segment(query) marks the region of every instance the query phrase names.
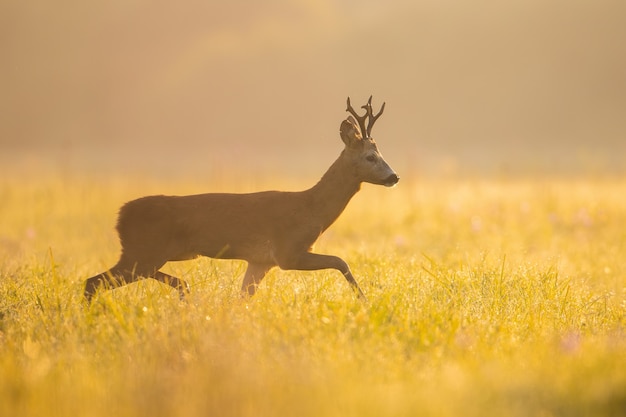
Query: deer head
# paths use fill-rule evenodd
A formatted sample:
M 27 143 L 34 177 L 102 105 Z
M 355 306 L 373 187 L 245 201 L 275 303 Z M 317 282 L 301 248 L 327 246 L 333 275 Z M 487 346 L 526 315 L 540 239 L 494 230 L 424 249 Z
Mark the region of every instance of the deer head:
M 346 146 L 344 153 L 345 157 L 348 158 L 354 173 L 361 182 L 366 182 L 390 187 L 396 185 L 399 180 L 398 176 L 383 158 L 374 140 L 371 135 L 371 131 L 374 124 L 384 111 L 385 103 L 383 103 L 378 113 L 374 116 L 371 103 L 372 97 L 371 95 L 368 102 L 360 108 L 365 109 L 365 114 L 361 116 L 358 115 L 350 104 L 350 98 L 347 99 L 347 111 L 352 115 L 342 122 L 340 129 L 340 135 Z

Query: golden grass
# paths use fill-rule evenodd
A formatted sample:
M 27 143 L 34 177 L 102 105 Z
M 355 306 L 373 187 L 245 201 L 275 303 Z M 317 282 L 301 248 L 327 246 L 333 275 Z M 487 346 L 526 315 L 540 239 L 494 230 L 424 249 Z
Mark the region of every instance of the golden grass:
M 621 416 L 626 411 L 626 180 L 558 180 L 402 181 L 394 191 L 365 185 L 336 224 L 321 239 L 315 251 L 340 255 L 348 261 L 370 302 L 360 303 L 337 272 L 271 272 L 252 301 L 240 300 L 239 289 L 244 263 L 206 259 L 166 265 L 172 273 L 186 277 L 194 289 L 187 303 L 181 303 L 169 288 L 147 281 L 98 295 L 89 309 L 82 304 L 82 280 L 113 265 L 120 250 L 113 230 L 116 210 L 125 201 L 145 194 L 262 189 L 264 184 L 216 183 L 130 179 L 77 178 L 54 175 L 41 179 L 0 179 L 0 415 L 5 416 L 382 416 Z

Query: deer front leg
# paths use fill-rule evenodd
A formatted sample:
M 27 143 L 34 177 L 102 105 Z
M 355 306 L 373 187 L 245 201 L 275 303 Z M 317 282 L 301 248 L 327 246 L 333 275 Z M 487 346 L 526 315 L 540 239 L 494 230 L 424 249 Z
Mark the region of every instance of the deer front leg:
M 258 285 L 268 272 L 274 265 L 260 264 L 250 262 L 246 271 L 243 281 L 241 291 L 243 297 L 252 297 L 255 293 Z
M 279 267 L 282 269 L 291 270 L 308 270 L 335 269 L 341 272 L 357 295 L 361 300 L 367 300 L 367 299 L 354 278 L 346 262 L 342 259 L 336 256 L 317 254 L 309 252 L 306 252 L 279 263 Z

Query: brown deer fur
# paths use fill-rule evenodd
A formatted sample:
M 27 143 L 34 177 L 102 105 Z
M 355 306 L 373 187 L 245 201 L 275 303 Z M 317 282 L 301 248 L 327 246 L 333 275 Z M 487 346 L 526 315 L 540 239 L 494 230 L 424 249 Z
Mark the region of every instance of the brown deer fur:
M 128 202 L 120 209 L 117 228 L 123 250 L 118 263 L 109 270 L 85 280 L 84 296 L 89 302 L 99 287 L 115 288 L 145 277 L 153 278 L 177 289 L 183 298 L 189 287 L 185 281 L 159 271 L 166 262 L 192 259 L 200 255 L 223 259 L 239 259 L 249 262 L 243 281 L 242 293 L 248 297 L 254 294 L 260 281 L 271 268 L 276 266 L 286 270 L 306 270 L 335 269 L 341 272 L 360 297 L 364 296 L 345 261 L 336 256 L 311 253 L 311 247 L 321 234 L 337 219 L 363 182 L 392 186 L 400 179 L 384 160 L 371 136 L 371 126 L 384 110 L 384 103 L 376 117 L 372 112 L 370 96 L 363 116 L 356 115 L 348 100 L 348 111 L 356 117 L 358 122 L 351 116 L 342 122 L 339 133 L 346 147 L 318 183 L 311 188 L 300 192 L 269 191 L 245 194 L 212 193 L 186 196 L 149 196 Z M 369 126 L 364 125 L 369 117 Z

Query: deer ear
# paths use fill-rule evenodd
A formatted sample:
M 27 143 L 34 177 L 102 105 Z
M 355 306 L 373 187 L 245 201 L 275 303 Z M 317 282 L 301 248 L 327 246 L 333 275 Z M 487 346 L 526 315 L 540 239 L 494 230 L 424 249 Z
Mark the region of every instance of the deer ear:
M 345 120 L 343 121 L 340 127 L 340 135 L 342 139 L 346 146 L 351 146 L 358 143 L 362 140 L 362 135 L 358 126 L 356 122 L 352 116 L 350 116 Z

